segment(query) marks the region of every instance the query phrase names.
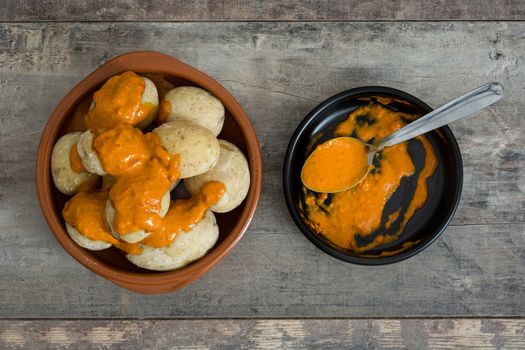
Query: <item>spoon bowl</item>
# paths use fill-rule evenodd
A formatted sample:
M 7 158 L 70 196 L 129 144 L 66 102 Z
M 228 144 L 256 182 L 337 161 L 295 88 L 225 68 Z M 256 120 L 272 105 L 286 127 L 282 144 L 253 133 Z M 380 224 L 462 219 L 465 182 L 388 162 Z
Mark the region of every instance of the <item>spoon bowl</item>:
M 370 149 L 376 148 L 356 138 L 348 137 L 336 137 L 325 142 L 317 147 L 310 155 L 305 162 L 301 172 L 301 179 L 304 185 L 309 189 L 316 192 L 331 193 L 335 193 L 350 189 L 360 183 L 370 171 L 375 151 Z M 342 164 L 339 160 L 343 160 Z

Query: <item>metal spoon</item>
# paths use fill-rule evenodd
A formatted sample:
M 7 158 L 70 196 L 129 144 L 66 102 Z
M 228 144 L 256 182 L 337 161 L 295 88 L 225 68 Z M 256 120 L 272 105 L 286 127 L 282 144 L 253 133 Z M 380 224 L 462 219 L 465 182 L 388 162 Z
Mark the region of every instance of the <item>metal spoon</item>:
M 361 182 L 366 176 L 376 154 L 384 148 L 392 146 L 408 140 L 470 115 L 494 103 L 504 97 L 502 84 L 495 82 L 491 82 L 469 92 L 447 103 L 373 144 L 368 144 L 361 141 L 367 148 L 368 169 L 360 178 L 357 182 L 346 184 L 339 189 L 331 189 L 328 191 L 318 188 L 312 188 L 303 180 L 305 187 L 317 192 L 337 193 L 352 188 Z M 342 163 L 333 164 L 333 169 L 326 169 L 327 172 L 332 171 L 337 172 Z M 350 138 L 357 140 L 357 138 Z

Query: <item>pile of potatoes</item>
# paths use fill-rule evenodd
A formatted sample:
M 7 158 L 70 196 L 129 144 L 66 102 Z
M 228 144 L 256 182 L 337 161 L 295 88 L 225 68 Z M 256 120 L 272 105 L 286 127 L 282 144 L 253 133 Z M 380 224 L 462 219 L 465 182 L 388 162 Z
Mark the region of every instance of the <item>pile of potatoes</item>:
M 222 182 L 226 189 L 220 200 L 208 210 L 203 219 L 188 232 L 181 231 L 168 247 L 155 248 L 140 244 L 141 240 L 148 236 L 150 232 L 138 231 L 120 235 L 113 228 L 114 209 L 109 198 L 106 204 L 106 218 L 112 235 L 116 238 L 131 243 L 139 243 L 143 253 L 139 255 L 126 254 L 126 258 L 134 264 L 147 269 L 161 271 L 179 268 L 205 255 L 215 244 L 218 238 L 219 232 L 214 213 L 224 213 L 232 210 L 241 204 L 248 192 L 250 184 L 250 174 L 247 160 L 241 151 L 232 143 L 217 138 L 222 129 L 225 116 L 225 109 L 221 102 L 210 93 L 200 88 L 189 86 L 183 86 L 172 89 L 165 94 L 164 98 L 171 106 L 166 122 L 152 130 L 158 135 L 163 146 L 170 154 L 178 154 L 180 158 L 179 165 L 180 178 L 189 193 L 196 194 L 204 183 L 212 180 Z M 93 146 L 94 133 L 91 129 L 84 132 L 72 132 L 61 137 L 56 143 L 52 151 L 51 164 L 52 178 L 57 189 L 67 195 L 74 195 L 83 183 L 103 176 L 102 181 L 111 185 L 112 177 L 106 173 Z M 141 102 L 155 105 L 154 111 L 146 120 L 135 126 L 143 130 L 155 120 L 159 104 L 157 89 L 151 80 L 142 77 L 146 83 Z M 109 248 L 111 244 L 101 241 L 90 240 L 75 228 L 66 223 L 67 232 L 77 244 L 87 249 L 96 250 Z M 83 165 L 87 171 L 78 173 L 72 170 L 70 160 L 70 151 L 75 144 Z M 171 195 L 167 191 L 161 202 L 160 217 L 166 215 L 170 205 Z M 171 190 L 179 183 L 178 179 L 169 190 Z M 91 108 L 97 108 L 92 103 Z

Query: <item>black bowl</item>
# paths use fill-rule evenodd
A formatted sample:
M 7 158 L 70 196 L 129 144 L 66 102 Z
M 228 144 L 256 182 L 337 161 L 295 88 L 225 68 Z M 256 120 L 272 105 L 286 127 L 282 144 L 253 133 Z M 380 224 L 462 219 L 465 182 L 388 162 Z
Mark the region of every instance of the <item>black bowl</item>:
M 431 107 L 415 97 L 402 91 L 385 87 L 362 87 L 345 91 L 326 100 L 307 115 L 297 128 L 289 143 L 284 162 L 283 185 L 287 205 L 293 219 L 303 234 L 320 249 L 332 256 L 347 262 L 364 265 L 381 265 L 397 262 L 408 258 L 422 251 L 434 241 L 445 229 L 451 220 L 459 203 L 462 189 L 463 173 L 461 155 L 456 141 L 450 129 L 446 126 L 426 134 L 436 153 L 438 160 L 438 166 L 434 175 L 428 180 L 429 196 L 423 207 L 417 210 L 397 240 L 374 249 L 359 253 L 338 247 L 312 230 L 303 218 L 299 204 L 303 198 L 300 174 L 303 165 L 313 147 L 308 147 L 311 143 L 316 144 L 324 141 L 327 136 L 314 139 L 315 135 L 330 128 L 346 119 L 350 112 L 366 103 L 362 99 L 376 96 L 392 98 L 406 102 L 396 104 L 396 108 L 404 112 L 422 115 L 432 111 Z M 411 200 L 416 179 L 424 160 L 424 151 L 418 142 L 409 141 L 409 152 L 416 167 L 416 173 L 402 182 L 385 207 L 382 224 L 386 221 L 386 216 Z M 367 239 L 379 234 L 389 234 L 382 226 Z M 411 247 L 402 247 L 404 242 L 412 242 Z

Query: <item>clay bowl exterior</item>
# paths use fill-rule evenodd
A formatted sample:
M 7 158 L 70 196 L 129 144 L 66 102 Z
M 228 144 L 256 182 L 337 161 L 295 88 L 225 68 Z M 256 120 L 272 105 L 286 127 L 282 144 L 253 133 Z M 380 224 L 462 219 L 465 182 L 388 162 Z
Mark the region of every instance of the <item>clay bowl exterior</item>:
M 43 132 L 38 150 L 36 169 L 37 193 L 44 216 L 54 236 L 66 251 L 81 264 L 106 279 L 122 287 L 136 292 L 151 294 L 175 291 L 191 283 L 209 270 L 231 251 L 245 232 L 254 214 L 260 195 L 262 180 L 262 167 L 259 143 L 252 125 L 243 109 L 231 94 L 216 81 L 203 73 L 176 59 L 157 52 L 147 51 L 129 53 L 118 56 L 96 69 L 70 91 L 57 106 L 50 118 Z M 72 241 L 66 231 L 61 212 L 68 198 L 55 189 L 51 176 L 50 163 L 52 149 L 59 137 L 68 132 L 81 129 L 75 119 L 75 111 L 81 103 L 86 104 L 93 92 L 97 89 L 109 78 L 130 69 L 140 74 L 161 74 L 172 86 L 191 85 L 201 87 L 216 96 L 225 105 L 226 115 L 223 129 L 219 137 L 234 143 L 244 152 L 249 164 L 251 175 L 251 183 L 247 197 L 241 205 L 230 213 L 215 214 L 220 230 L 218 242 L 207 255 L 187 266 L 173 271 L 157 272 L 139 268 L 127 261 L 123 253 L 112 247 L 101 251 L 92 251 L 82 248 Z

